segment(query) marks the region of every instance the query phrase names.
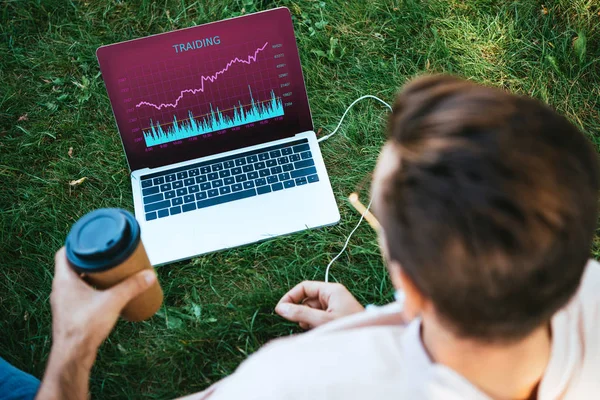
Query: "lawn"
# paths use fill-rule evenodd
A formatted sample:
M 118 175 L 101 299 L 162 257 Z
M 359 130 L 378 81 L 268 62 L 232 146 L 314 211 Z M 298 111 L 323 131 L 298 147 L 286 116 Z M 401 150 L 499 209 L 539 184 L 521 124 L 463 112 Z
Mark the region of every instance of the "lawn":
M 397 90 L 410 78 L 423 73 L 447 72 L 543 100 L 557 109 L 589 135 L 596 145 L 600 144 L 600 4 L 593 0 L 530 1 L 452 0 L 232 1 L 148 1 L 6 0 L 0 3 L 0 350 L 0 355 L 21 369 L 41 378 L 51 345 L 51 317 L 49 299 L 53 270 L 52 259 L 74 221 L 90 210 L 101 207 L 133 208 L 129 172 L 95 56 L 97 46 L 182 28 L 278 6 L 288 6 L 292 12 L 315 126 L 323 136 L 334 128 L 347 105 L 362 94 L 374 94 L 391 103 Z M 285 291 L 303 279 L 323 280 L 326 263 L 337 253 L 359 218 L 344 199 L 359 186 L 367 197 L 369 176 L 384 138 L 386 111 L 380 104 L 368 100 L 356 106 L 338 134 L 321 145 L 341 214 L 340 224 L 161 267 L 157 270 L 165 292 L 165 303 L 158 315 L 145 323 L 120 322 L 100 351 L 92 374 L 91 389 L 94 398 L 169 398 L 200 390 L 234 371 L 237 365 L 268 340 L 300 331 L 274 314 L 273 307 Z M 392 299 L 392 290 L 380 258 L 375 236 L 366 224 L 357 231 L 347 251 L 332 268 L 332 278 L 345 284 L 363 303 L 385 303 Z M 80 185 L 71 186 L 69 182 L 86 177 Z

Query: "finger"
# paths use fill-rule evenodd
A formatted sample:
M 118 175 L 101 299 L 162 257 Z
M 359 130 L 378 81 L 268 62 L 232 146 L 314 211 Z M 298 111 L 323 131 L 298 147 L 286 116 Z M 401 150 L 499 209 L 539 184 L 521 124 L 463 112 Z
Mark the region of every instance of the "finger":
M 329 314 L 324 311 L 311 308 L 303 305 L 299 305 L 288 303 L 279 303 L 275 310 L 280 316 L 290 321 L 302 323 L 315 327 L 323 324 L 327 322 L 331 319 Z
M 64 246 L 58 250 L 55 255 L 55 278 L 66 279 L 79 279 L 78 275 L 73 270 L 70 266 L 67 259 L 65 247 Z
M 314 309 L 317 309 L 324 310 L 324 309 L 321 302 L 317 299 L 307 299 L 301 303 L 304 305 Z
M 279 304 L 284 303 L 290 303 L 297 304 L 301 302 L 307 298 L 319 298 L 319 294 L 323 292 L 331 290 L 333 284 L 329 283 L 314 281 L 304 281 L 297 285 L 289 291 L 283 296 L 279 302 Z
M 309 324 L 302 322 L 299 323 L 300 328 L 303 328 L 301 329 L 307 330 L 311 329 L 311 326 Z
M 113 307 L 119 310 L 123 309 L 127 303 L 142 293 L 155 283 L 157 278 L 155 272 L 149 268 L 139 272 L 116 285 L 110 289 L 103 292 L 108 298 Z

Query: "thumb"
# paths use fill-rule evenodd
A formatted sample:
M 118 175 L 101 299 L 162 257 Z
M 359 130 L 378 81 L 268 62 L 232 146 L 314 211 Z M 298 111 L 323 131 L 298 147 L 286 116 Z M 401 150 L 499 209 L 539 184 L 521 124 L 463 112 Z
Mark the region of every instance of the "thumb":
M 299 305 L 291 303 L 281 303 L 276 306 L 275 311 L 284 318 L 290 321 L 302 323 L 315 327 L 319 326 L 327 322 L 331 319 L 327 312 L 309 307 L 304 305 Z
M 155 272 L 149 269 L 145 269 L 129 277 L 125 280 L 114 286 L 110 289 L 106 291 L 110 295 L 111 301 L 119 311 L 124 308 L 127 303 L 142 293 L 155 283 L 157 278 Z

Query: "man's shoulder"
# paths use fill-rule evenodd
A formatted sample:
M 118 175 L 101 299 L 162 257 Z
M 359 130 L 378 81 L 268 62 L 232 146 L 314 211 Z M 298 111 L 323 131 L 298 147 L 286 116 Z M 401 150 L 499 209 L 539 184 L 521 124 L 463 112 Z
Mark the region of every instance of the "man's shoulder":
M 591 341 L 600 345 L 600 314 L 600 263 L 591 259 L 587 264 L 578 290 L 569 303 L 562 311 L 565 316 L 574 330 L 578 332 L 582 340 L 585 342 Z
M 579 319 L 584 319 L 584 323 L 592 322 L 597 323 L 600 330 L 600 264 L 597 260 L 590 259 L 587 263 L 577 291 L 569 303 L 564 309 L 572 318 Z M 595 320 L 590 322 L 590 319 Z
M 553 391 L 557 393 L 564 392 L 564 398 L 590 398 L 588 394 L 597 392 L 597 368 L 600 362 L 600 265 L 596 260 L 589 260 L 587 264 L 578 290 L 566 307 L 553 318 L 553 355 L 542 386 L 546 385 L 545 391 L 549 393 Z M 546 398 L 556 398 L 557 394 L 552 394 Z
M 402 327 L 380 326 L 367 327 L 331 332 L 321 335 L 303 334 L 275 340 L 265 346 L 243 363 L 233 375 L 228 378 L 230 382 L 217 390 L 217 394 L 223 394 L 233 389 L 237 394 L 252 393 L 263 399 L 302 399 L 315 397 L 340 398 L 356 397 L 371 398 L 374 390 L 390 394 L 383 397 L 377 392 L 377 398 L 394 398 L 393 394 L 401 390 L 403 352 L 402 347 Z
M 594 259 L 590 259 L 586 265 L 584 273 L 582 277 L 580 289 L 581 295 L 586 296 L 592 296 L 596 297 L 600 300 L 600 263 Z
M 316 335 L 311 334 L 312 332 L 274 340 L 266 345 L 243 364 L 240 369 L 246 368 L 256 364 L 276 366 L 278 361 L 289 360 L 291 356 L 297 362 L 303 362 L 309 365 L 314 365 L 320 362 L 323 366 L 330 365 L 343 366 L 345 373 L 375 367 L 384 369 L 387 362 L 396 364 L 403 357 L 402 338 L 405 328 L 401 326 L 364 326 L 352 329 L 332 331 Z

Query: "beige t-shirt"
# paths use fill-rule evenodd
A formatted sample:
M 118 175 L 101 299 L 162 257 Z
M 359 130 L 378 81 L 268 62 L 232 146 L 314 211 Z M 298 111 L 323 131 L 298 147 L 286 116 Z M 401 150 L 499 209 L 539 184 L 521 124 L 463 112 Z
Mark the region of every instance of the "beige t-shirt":
M 403 327 L 397 304 L 390 305 L 358 314 L 332 322 L 310 332 L 272 341 L 248 359 L 229 377 L 217 383 L 207 390 L 188 397 L 192 399 L 228 400 L 239 399 L 311 399 L 391 399 L 490 399 L 453 370 L 430 360 L 420 340 L 420 320 L 415 320 Z M 600 399 L 600 264 L 592 260 L 588 264 L 579 290 L 569 304 L 555 315 L 551 320 L 553 336 L 550 360 L 539 388 L 538 399 Z

